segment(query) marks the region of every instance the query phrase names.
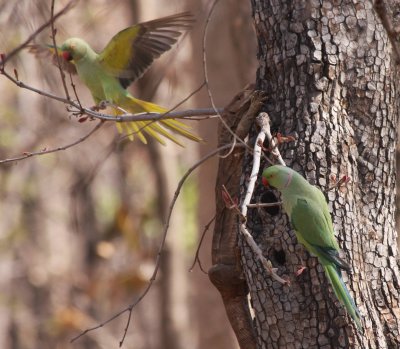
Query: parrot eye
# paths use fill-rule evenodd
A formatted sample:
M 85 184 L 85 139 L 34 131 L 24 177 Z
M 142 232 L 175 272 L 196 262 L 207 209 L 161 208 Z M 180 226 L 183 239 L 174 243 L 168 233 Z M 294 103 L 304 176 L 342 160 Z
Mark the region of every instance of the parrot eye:
M 63 58 L 67 61 L 71 61 L 73 58 L 71 54 L 67 51 L 64 51 L 62 54 Z

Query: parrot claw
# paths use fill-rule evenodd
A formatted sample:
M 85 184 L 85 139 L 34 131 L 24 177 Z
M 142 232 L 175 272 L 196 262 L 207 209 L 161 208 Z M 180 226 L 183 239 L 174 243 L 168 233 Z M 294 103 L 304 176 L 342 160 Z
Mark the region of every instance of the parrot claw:
M 97 112 L 102 109 L 99 105 L 95 105 L 89 108 L 89 109 L 93 111 Z
M 97 112 L 98 111 L 106 109 L 108 106 L 112 105 L 109 101 L 105 100 L 102 100 L 101 102 L 96 105 L 95 105 L 89 108 L 92 110 Z
M 260 143 L 259 141 L 258 146 L 260 146 L 264 152 L 267 152 L 272 153 L 275 149 L 279 147 L 280 144 L 287 143 L 295 141 L 295 138 L 292 136 L 284 136 L 280 133 L 277 133 L 275 137 L 276 141 L 276 145 L 272 147 L 265 148 L 262 143 Z
M 295 140 L 296 139 L 292 136 L 288 135 L 289 136 L 284 136 L 280 133 L 277 133 L 276 136 L 277 141 L 278 145 L 281 144 L 285 143 L 294 142 Z

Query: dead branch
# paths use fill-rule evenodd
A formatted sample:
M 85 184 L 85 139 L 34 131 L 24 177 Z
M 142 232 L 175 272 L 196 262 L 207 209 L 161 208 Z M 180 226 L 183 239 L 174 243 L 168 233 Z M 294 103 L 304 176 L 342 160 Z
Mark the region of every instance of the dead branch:
M 50 24 L 63 15 L 73 8 L 78 1 L 76 0 L 71 0 L 58 12 L 51 17 L 48 21 L 43 24 L 34 32 L 22 43 L 7 54 L 3 55 L 5 56 L 0 63 L 1 67 L 4 68 L 5 64 L 15 55 L 20 51 L 26 47 L 36 36 L 50 25 Z
M 96 330 L 103 327 L 128 311 L 128 317 L 123 336 L 120 342 L 120 346 L 122 346 L 127 334 L 131 320 L 133 310 L 144 298 L 152 287 L 154 282 L 156 279 L 160 265 L 162 252 L 163 252 L 171 218 L 175 205 L 183 185 L 191 173 L 206 161 L 222 151 L 231 147 L 231 144 L 227 144 L 216 149 L 211 152 L 198 161 L 191 167 L 188 169 L 179 182 L 170 205 L 165 223 L 163 228 L 161 241 L 159 247 L 156 258 L 154 270 L 145 289 L 139 297 L 131 304 L 100 324 L 85 330 L 70 340 L 74 342 L 89 332 Z M 241 145 L 236 145 L 239 147 L 244 147 Z
M 31 152 L 24 152 L 23 155 L 11 158 L 0 160 L 0 164 L 2 164 L 19 161 L 22 160 L 32 157 L 37 156 L 48 154 L 60 151 L 66 150 L 83 142 L 86 140 L 98 130 L 104 123 L 103 121 L 100 121 L 91 131 L 82 137 L 73 142 L 66 145 L 51 149 L 47 149 L 45 148 L 39 151 Z

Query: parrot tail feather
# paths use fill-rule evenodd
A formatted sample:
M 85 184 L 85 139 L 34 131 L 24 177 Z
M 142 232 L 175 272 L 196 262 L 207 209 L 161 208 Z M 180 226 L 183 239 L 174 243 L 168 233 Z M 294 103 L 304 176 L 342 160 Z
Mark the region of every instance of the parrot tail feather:
M 202 141 L 202 139 L 196 135 L 195 135 L 189 131 L 190 127 L 183 123 L 177 120 L 173 119 L 166 119 L 161 121 L 161 122 L 166 128 L 170 129 L 175 132 L 176 132 L 185 137 L 191 140 L 198 142 Z
M 356 324 L 359 331 L 362 331 L 361 316 L 358 309 L 345 284 L 342 279 L 340 270 L 334 265 L 323 265 L 327 276 L 331 283 L 335 293 L 337 297 L 340 301 L 345 307 L 348 313 L 353 319 Z
M 180 121 L 173 119 L 164 119 L 166 120 L 154 121 L 141 121 L 122 123 L 117 123 L 117 128 L 120 133 L 127 133 L 129 139 L 133 139 L 134 135 L 138 135 L 139 139 L 146 144 L 147 142 L 143 132 L 154 138 L 163 145 L 166 144 L 162 136 L 183 147 L 183 145 L 170 131 L 182 136 L 193 141 L 200 142 L 202 139 L 189 131 L 190 127 Z M 165 113 L 167 109 L 152 103 L 140 100 L 129 95 L 128 103 L 125 102 L 122 107 L 132 113 L 154 112 L 159 113 Z M 121 112 L 116 110 L 115 114 L 121 114 Z
M 140 140 L 145 144 L 147 144 L 147 141 L 145 137 L 136 123 L 123 123 L 125 124 L 125 128 L 127 132 L 128 137 L 132 142 L 134 138 L 134 135 L 137 135 Z

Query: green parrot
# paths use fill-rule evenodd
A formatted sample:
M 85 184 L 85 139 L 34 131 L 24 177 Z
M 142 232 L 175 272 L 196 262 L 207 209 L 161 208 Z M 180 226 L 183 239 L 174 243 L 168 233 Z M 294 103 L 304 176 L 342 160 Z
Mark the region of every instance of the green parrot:
M 279 165 L 274 165 L 265 169 L 262 175 L 262 181 L 265 186 L 273 186 L 281 192 L 282 204 L 285 211 L 288 215 L 292 225 L 295 230 L 298 241 L 305 246 L 308 251 L 317 256 L 325 271 L 327 277 L 331 283 L 337 297 L 347 310 L 347 311 L 354 320 L 359 330 L 362 330 L 361 318 L 358 310 L 343 281 L 341 274 L 341 269 L 351 272 L 351 268 L 349 264 L 339 257 L 339 246 L 334 235 L 334 231 L 330 213 L 326 200 L 322 192 L 316 187 L 308 183 L 306 179 L 291 168 Z
M 115 115 L 121 115 L 125 111 L 132 114 L 144 112 L 150 112 L 165 113 L 167 109 L 152 103 L 137 99 L 127 91 L 127 87 L 134 81 L 141 77 L 154 60 L 171 48 L 183 31 L 191 28 L 194 21 L 193 17 L 188 11 L 178 14 L 142 23 L 126 28 L 115 35 L 101 52 L 97 53 L 83 40 L 79 38 L 68 38 L 57 50 L 60 57 L 62 70 L 72 73 L 77 73 L 79 77 L 89 89 L 97 106 L 104 100 L 115 106 L 113 110 Z M 150 121 L 120 122 L 116 124 L 120 133 L 125 132 L 132 140 L 135 133 L 143 143 L 148 143 L 143 133 L 153 137 L 162 144 L 166 143 L 161 136 L 165 137 L 178 144 L 182 145 L 174 135 L 168 131 L 172 131 L 194 141 L 202 141 L 199 137 L 190 132 L 188 126 L 178 120 L 166 119 L 158 122 Z M 30 51 L 40 57 L 51 55 L 53 63 L 57 64 L 54 47 L 41 45 L 30 45 Z

